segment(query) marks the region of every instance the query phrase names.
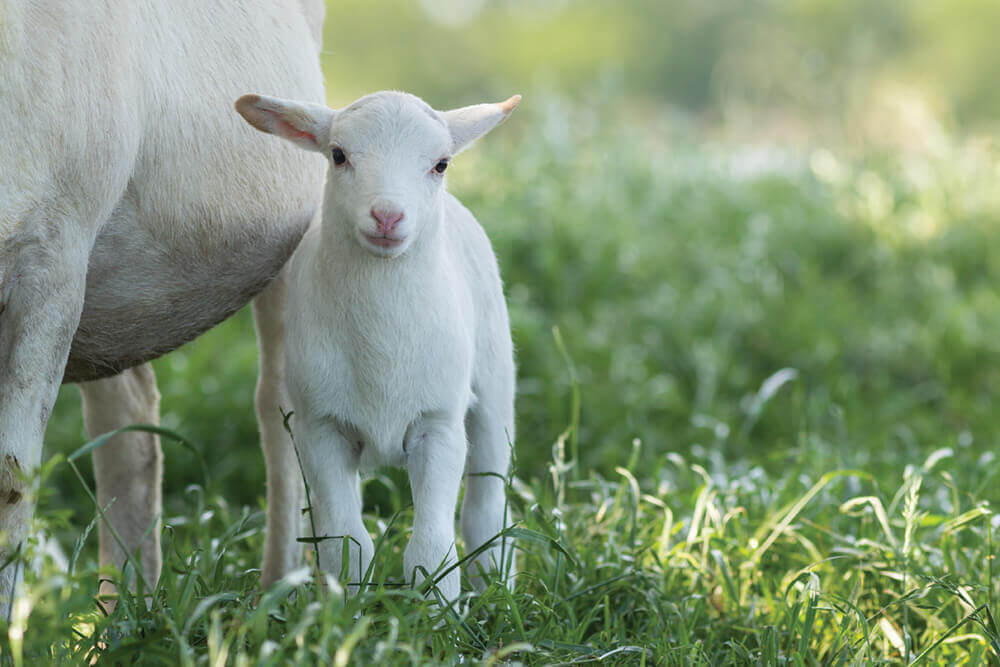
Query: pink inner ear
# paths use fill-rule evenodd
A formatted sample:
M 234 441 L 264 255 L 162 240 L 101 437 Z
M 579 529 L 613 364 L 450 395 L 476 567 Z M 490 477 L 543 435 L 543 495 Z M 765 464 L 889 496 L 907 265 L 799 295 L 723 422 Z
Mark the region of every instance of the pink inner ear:
M 314 143 L 316 143 L 316 136 L 310 133 L 300 130 L 283 119 L 276 116 L 275 118 L 280 134 L 289 138 L 307 138 Z

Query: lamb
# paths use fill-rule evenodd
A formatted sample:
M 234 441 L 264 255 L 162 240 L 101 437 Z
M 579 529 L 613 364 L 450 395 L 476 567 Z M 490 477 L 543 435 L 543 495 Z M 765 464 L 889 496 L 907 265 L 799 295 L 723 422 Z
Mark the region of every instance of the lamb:
M 342 540 L 350 538 L 349 584 L 356 586 L 368 569 L 374 545 L 363 523 L 359 471 L 379 464 L 406 467 L 413 491 L 414 519 L 412 537 L 404 553 L 405 576 L 409 582 L 422 583 L 424 573 L 444 572 L 438 586 L 445 599 L 456 599 L 460 590 L 454 534 L 454 513 L 464 468 L 467 482 L 460 520 L 466 547 L 470 552 L 489 542 L 506 527 L 505 484 L 514 432 L 515 373 L 509 323 L 497 264 L 488 238 L 472 214 L 446 191 L 444 175 L 452 157 L 504 120 L 521 98 L 438 112 L 413 95 L 379 91 L 338 110 L 276 98 L 247 95 L 237 100 L 236 109 L 252 126 L 327 156 L 330 161 L 321 223 L 310 228 L 287 268 L 286 346 L 287 385 L 295 416 L 292 421 L 319 537 L 318 556 L 321 567 L 336 575 L 341 572 Z M 483 587 L 483 573 L 509 568 L 510 545 L 497 538 L 477 557 L 468 573 L 475 587 Z
M 256 297 L 257 322 L 261 327 L 262 374 L 257 397 L 273 507 L 298 504 L 297 469 L 281 469 L 291 445 L 282 430 L 280 385 L 272 349 L 281 344 L 268 326 L 281 307 L 279 289 L 262 291 L 279 272 L 319 209 L 324 161 L 256 134 L 231 113 L 231 100 L 245 90 L 259 87 L 307 100 L 324 100 L 319 54 L 324 6 L 322 0 L 251 0 L 235 5 L 225 0 L 118 1 L 108 0 L 0 0 L 0 500 L 0 563 L 15 555 L 26 532 L 34 505 L 27 481 L 40 463 L 44 429 L 61 382 L 80 382 L 89 436 L 136 422 L 157 423 L 158 394 L 150 360 L 188 342 Z M 102 521 L 100 536 L 101 565 L 123 565 L 126 552 L 138 551 L 146 583 L 156 582 L 161 566 L 159 536 L 161 453 L 158 438 L 146 432 L 119 435 L 94 454 L 99 501 L 127 549 L 119 549 Z M 293 527 L 269 519 L 263 581 L 267 585 L 295 563 Z M 20 567 L 0 568 L 0 614 L 6 615 Z

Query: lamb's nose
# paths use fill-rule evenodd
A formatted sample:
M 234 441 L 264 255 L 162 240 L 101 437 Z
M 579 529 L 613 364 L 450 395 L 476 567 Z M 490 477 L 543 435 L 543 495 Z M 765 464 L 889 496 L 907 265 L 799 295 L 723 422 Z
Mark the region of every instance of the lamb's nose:
M 371 216 L 376 222 L 377 231 L 382 234 L 389 234 L 394 230 L 399 222 L 404 216 L 403 212 L 398 210 L 375 208 L 373 207 L 370 212 Z

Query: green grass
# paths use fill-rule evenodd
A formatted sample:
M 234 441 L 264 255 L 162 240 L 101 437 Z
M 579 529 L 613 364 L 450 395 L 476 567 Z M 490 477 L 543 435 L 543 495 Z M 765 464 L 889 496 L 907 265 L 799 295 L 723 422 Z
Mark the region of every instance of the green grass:
M 366 484 L 366 520 L 379 545 L 370 588 L 346 598 L 334 582 L 316 582 L 306 570 L 264 595 L 258 589 L 264 485 L 252 413 L 255 346 L 246 312 L 158 363 L 165 425 L 190 439 L 209 465 L 206 480 L 193 453 L 166 440 L 164 572 L 147 609 L 141 598 L 126 596 L 110 618 L 97 611 L 95 507 L 62 457 L 83 444 L 75 389 L 65 387 L 48 434 L 49 457 L 38 522 L 78 556 L 72 571 L 30 574 L 13 626 L 0 629 L 0 651 L 15 662 L 187 664 L 390 664 L 476 662 L 679 664 L 961 664 L 996 663 L 1000 643 L 993 575 L 993 505 L 1000 500 L 999 422 L 993 400 L 1000 386 L 1000 161 L 994 152 L 954 142 L 931 153 L 905 156 L 759 152 L 692 141 L 655 113 L 638 123 L 617 111 L 531 95 L 510 123 L 455 162 L 450 185 L 478 215 L 492 237 L 505 276 L 519 360 L 517 463 L 509 499 L 517 521 L 519 575 L 511 592 L 499 582 L 445 610 L 402 584 L 402 552 L 413 515 L 404 476 L 384 470 Z M 764 156 L 775 168 L 751 169 Z

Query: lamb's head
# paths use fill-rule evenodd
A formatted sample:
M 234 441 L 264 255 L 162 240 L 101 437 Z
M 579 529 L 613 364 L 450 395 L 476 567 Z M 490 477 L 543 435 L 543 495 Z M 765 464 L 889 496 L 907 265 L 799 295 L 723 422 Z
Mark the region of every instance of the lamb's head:
M 325 209 L 333 224 L 346 225 L 351 236 L 369 252 L 386 258 L 401 255 L 427 226 L 435 224 L 441 217 L 444 174 L 453 156 L 503 121 L 520 101 L 519 95 L 497 104 L 483 104 L 438 112 L 417 97 L 399 92 L 381 92 L 366 96 L 340 110 L 256 95 L 245 95 L 236 102 L 236 110 L 257 129 L 280 136 L 304 148 L 324 153 L 330 161 Z

